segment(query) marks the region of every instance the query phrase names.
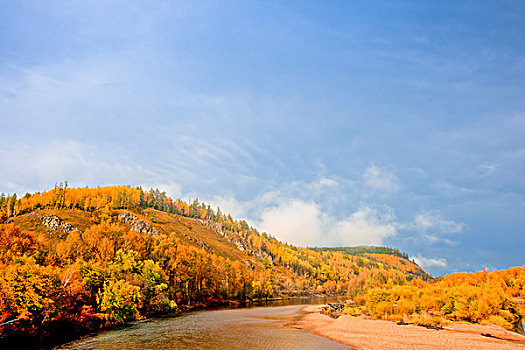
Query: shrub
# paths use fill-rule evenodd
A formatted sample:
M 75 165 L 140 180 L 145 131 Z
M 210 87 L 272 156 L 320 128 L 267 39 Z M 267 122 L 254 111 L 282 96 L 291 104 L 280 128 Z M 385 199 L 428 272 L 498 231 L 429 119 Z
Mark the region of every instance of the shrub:
M 140 288 L 132 285 L 128 282 L 124 280 L 112 280 L 104 282 L 103 289 L 98 293 L 97 300 L 100 310 L 107 313 L 118 323 L 123 323 L 134 320 L 139 319 L 140 315 L 137 308 L 140 304 L 141 299 Z

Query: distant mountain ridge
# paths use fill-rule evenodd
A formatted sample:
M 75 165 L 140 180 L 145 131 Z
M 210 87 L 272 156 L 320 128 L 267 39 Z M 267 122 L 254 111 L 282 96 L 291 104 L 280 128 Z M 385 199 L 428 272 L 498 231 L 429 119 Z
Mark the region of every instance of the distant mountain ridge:
M 321 247 L 317 248 L 317 247 L 312 248 L 313 250 L 320 251 L 340 251 L 345 252 L 351 255 L 360 255 L 360 256 L 368 254 L 382 254 L 393 255 L 398 257 L 403 258 L 408 260 L 409 258 L 408 254 L 404 252 L 401 252 L 397 249 L 387 247 L 379 246 L 354 246 L 352 247 Z

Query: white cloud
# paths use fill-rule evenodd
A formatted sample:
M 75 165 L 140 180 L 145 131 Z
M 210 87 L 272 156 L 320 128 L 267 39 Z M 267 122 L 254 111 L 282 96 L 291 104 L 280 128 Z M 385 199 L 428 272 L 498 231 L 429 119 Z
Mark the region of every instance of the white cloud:
M 314 187 L 318 189 L 333 187 L 331 188 L 336 187 L 338 186 L 338 182 L 332 179 L 326 178 L 322 178 L 315 182 L 314 183 Z
M 263 210 L 258 226 L 262 230 L 274 235 L 279 239 L 301 246 L 336 246 L 359 245 L 381 245 L 385 239 L 397 235 L 396 218 L 391 208 L 381 209 L 368 205 L 363 205 L 357 210 L 346 218 L 341 220 L 336 219 L 323 211 L 317 203 L 297 200 L 283 202 L 278 206 Z
M 331 234 L 337 237 L 338 241 L 345 245 L 380 245 L 386 238 L 396 236 L 397 232 L 395 220 L 395 216 L 392 210 L 380 211 L 376 208 L 369 206 L 362 206 L 355 212 L 346 219 L 335 223 Z
M 363 178 L 365 182 L 365 185 L 375 191 L 386 193 L 391 193 L 396 192 L 399 188 L 399 182 L 397 176 L 391 172 L 385 169 L 374 166 L 370 166 L 370 167 L 366 169 L 363 175 Z
M 247 210 L 252 205 L 249 203 L 245 203 L 237 201 L 232 195 L 226 195 L 222 196 L 215 196 L 211 201 L 214 210 L 216 210 L 218 206 L 223 214 L 231 214 L 234 218 L 241 219 L 246 218 L 247 214 Z
M 266 211 L 262 214 L 259 226 L 261 230 L 273 234 L 281 240 L 301 246 L 306 246 L 319 245 L 325 238 L 322 234 L 323 221 L 326 220 L 318 205 L 312 202 L 306 202 L 295 200 L 290 202 L 281 204 L 277 207 L 272 208 Z
M 413 258 L 416 263 L 421 266 L 425 268 L 438 267 L 446 268 L 448 265 L 447 260 L 443 258 L 427 258 L 423 257 L 420 253 Z

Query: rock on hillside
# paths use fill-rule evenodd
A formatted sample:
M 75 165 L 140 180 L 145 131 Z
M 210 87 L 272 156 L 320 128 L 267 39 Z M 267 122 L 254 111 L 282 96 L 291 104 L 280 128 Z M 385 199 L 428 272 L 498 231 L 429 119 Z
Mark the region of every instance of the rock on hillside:
M 209 228 L 220 235 L 228 240 L 228 242 L 232 243 L 241 251 L 253 256 L 255 256 L 262 260 L 268 260 L 270 265 L 274 265 L 273 257 L 269 254 L 263 251 L 258 250 L 252 247 L 252 246 L 247 240 L 246 232 L 241 232 L 240 236 L 231 236 L 222 230 L 222 226 L 218 223 L 210 220 L 204 220 L 200 219 L 199 222 L 204 226 Z
M 69 233 L 74 230 L 78 230 L 75 227 L 68 223 L 60 219 L 58 216 L 54 215 L 45 215 L 41 217 L 41 221 L 43 225 L 49 228 L 50 230 L 55 231 L 60 230 L 64 232 L 65 233 Z
M 120 220 L 127 224 L 131 226 L 131 230 L 135 231 L 142 234 L 160 235 L 160 232 L 156 229 L 150 224 L 145 221 L 140 219 L 136 216 L 127 211 L 118 216 L 119 220 Z

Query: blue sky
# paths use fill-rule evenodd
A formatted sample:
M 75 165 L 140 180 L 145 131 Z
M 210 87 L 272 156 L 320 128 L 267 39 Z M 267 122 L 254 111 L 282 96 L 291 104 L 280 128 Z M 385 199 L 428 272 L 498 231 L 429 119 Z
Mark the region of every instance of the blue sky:
M 345 1 L 279 2 L 157 2 L 109 1 L 84 4 L 78 2 L 0 1 L 0 191 L 22 193 L 50 188 L 58 181 L 68 179 L 72 186 L 126 184 L 160 187 L 175 197 L 203 199 L 285 241 L 301 245 L 337 245 L 382 244 L 402 249 L 433 274 L 501 268 L 523 264 L 525 233 L 525 7 L 522 1 L 350 2 Z

